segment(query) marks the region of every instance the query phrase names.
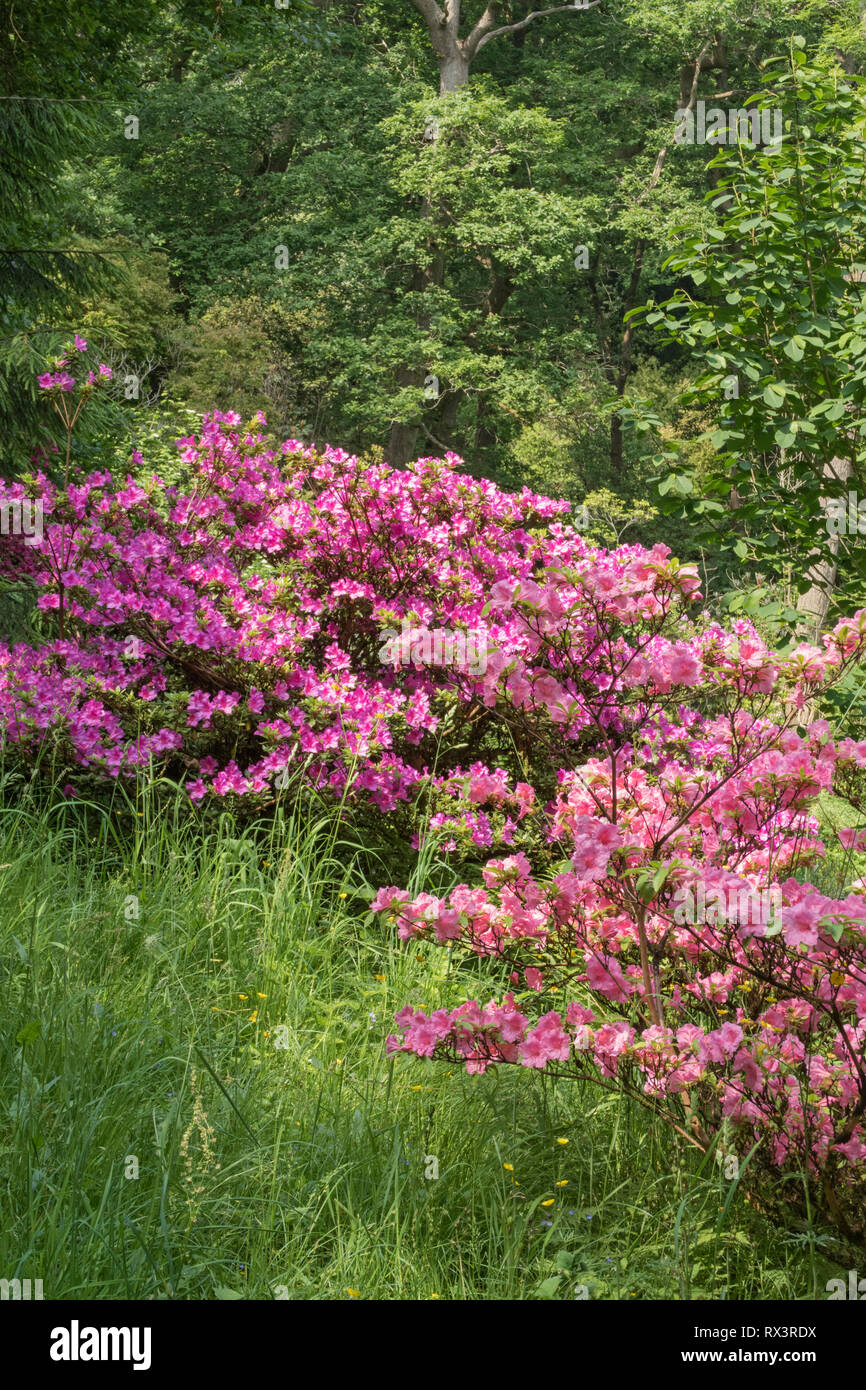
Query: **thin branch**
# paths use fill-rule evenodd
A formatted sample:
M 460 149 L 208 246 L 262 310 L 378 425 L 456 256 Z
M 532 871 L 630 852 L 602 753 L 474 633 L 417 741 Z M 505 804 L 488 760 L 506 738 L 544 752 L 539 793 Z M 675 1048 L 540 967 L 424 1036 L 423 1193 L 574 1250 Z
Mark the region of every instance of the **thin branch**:
M 659 152 L 651 178 L 643 193 L 637 198 L 637 205 L 641 203 L 657 185 L 670 147 L 666 144 Z M 689 99 L 685 107 L 678 108 L 679 111 L 689 111 L 693 110 L 697 95 L 702 61 L 710 46 L 708 42 L 701 51 L 694 65 L 694 74 Z
M 422 421 L 420 426 L 423 432 L 431 442 L 446 453 L 453 452 L 452 447 L 437 439 L 429 430 Z
M 585 12 L 594 8 L 599 4 L 601 0 L 591 0 L 586 4 L 568 4 L 533 12 L 519 22 L 491 30 L 484 24 L 488 14 L 497 7 L 491 4 L 463 45 L 468 58 L 473 58 L 488 41 L 505 34 L 515 33 L 523 30 L 536 19 L 553 14 L 567 11 L 578 12 Z M 494 14 L 491 23 L 496 18 Z

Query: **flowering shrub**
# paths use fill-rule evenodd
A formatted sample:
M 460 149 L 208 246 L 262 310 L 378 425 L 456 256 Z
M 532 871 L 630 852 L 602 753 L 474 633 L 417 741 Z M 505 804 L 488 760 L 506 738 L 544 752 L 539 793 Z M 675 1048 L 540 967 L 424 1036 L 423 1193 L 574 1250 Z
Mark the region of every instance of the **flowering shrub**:
M 749 1160 L 749 1182 L 801 1173 L 815 1203 L 850 1234 L 863 1231 L 866 1167 L 866 899 L 860 890 L 829 898 L 803 876 L 826 853 L 811 808 L 821 792 L 866 765 L 866 745 L 832 738 L 826 721 L 797 724 L 812 695 L 861 656 L 866 638 L 866 611 L 838 625 L 819 649 L 801 644 L 785 656 L 770 651 L 746 622 L 729 630 L 685 619 L 698 597 L 694 575 L 657 555 L 629 549 L 578 557 L 560 529 L 546 568 L 522 586 L 494 585 L 493 604 L 509 618 L 522 613 L 523 633 L 490 659 L 483 697 L 510 727 L 527 731 L 557 769 L 557 785 L 541 817 L 550 855 L 515 853 L 488 861 L 479 885 L 460 884 L 442 897 L 383 888 L 371 906 L 397 919 L 399 935 L 488 958 L 499 968 L 505 992 L 485 1005 L 471 999 L 448 1009 L 402 1008 L 389 1050 L 464 1062 L 470 1073 L 504 1062 L 591 1081 L 638 1097 L 704 1150 L 717 1143 Z M 578 765 L 572 753 L 576 732 L 593 733 L 595 754 Z M 862 849 L 863 837 L 843 830 L 845 848 Z
M 133 455 L 134 472 L 119 480 L 102 471 L 71 479 L 59 488 L 41 471 L 25 482 L 0 485 L 0 502 L 38 498 L 44 521 L 39 543 L 8 536 L 0 549 L 2 574 L 34 589 L 46 628 L 46 641 L 0 648 L 0 712 L 8 743 L 21 757 L 92 778 L 134 776 L 148 764 L 185 781 L 190 798 L 248 798 L 252 808 L 299 776 L 322 792 L 367 799 L 385 812 L 406 801 L 434 760 L 440 774 L 479 748 L 495 720 L 476 699 L 470 725 L 454 748 L 440 733 L 457 706 L 469 707 L 482 663 L 429 664 L 398 643 L 392 660 L 382 633 L 412 625 L 486 637 L 485 605 L 497 581 L 522 582 L 538 565 L 543 543 L 534 531 L 568 507 L 525 491 L 516 497 L 458 474 L 456 457 L 421 460 L 404 472 L 328 448 L 321 456 L 293 440 L 277 445 L 266 438 L 264 416 L 246 430 L 236 415 L 215 413 L 204 421 L 200 435 L 178 441 L 189 484 L 166 487 Z M 79 386 L 62 358 L 39 382 L 55 402 L 69 436 L 82 405 L 104 374 L 89 373 Z
M 0 711 L 8 752 L 95 783 L 156 768 L 184 783 L 193 807 L 225 799 L 260 814 L 279 788 L 305 786 L 414 820 L 415 844 L 433 839 L 449 864 L 486 860 L 472 879 L 440 894 L 382 888 L 372 906 L 396 919 L 402 939 L 422 937 L 478 960 L 499 983 L 497 1000 L 401 1010 L 389 1049 L 465 1063 L 470 1072 L 505 1063 L 588 1080 L 639 1098 L 703 1150 L 717 1144 L 748 1158 L 747 1181 L 799 1174 L 813 1201 L 850 1233 L 863 1230 L 866 1161 L 866 899 L 858 883 L 830 898 L 807 878 L 826 852 L 813 811 L 821 792 L 862 782 L 866 744 L 834 739 L 825 721 L 803 722 L 817 694 L 864 656 L 866 611 L 839 625 L 821 644 L 774 653 L 743 619 L 725 628 L 701 612 L 698 575 L 661 545 L 604 550 L 591 545 L 562 518 L 567 505 L 462 475 L 457 457 L 420 460 L 407 469 L 268 438 L 263 416 L 245 428 L 236 415 L 215 413 L 179 445 L 187 482 L 165 487 L 133 456 L 134 474 L 69 476 L 71 426 L 99 374 L 77 383 L 62 359 L 41 381 L 68 429 L 64 486 L 43 475 L 0 487 L 0 501 L 40 500 L 44 521 L 40 538 L 3 538 L 0 567 L 36 594 L 43 640 L 0 648 Z M 424 644 L 439 629 L 469 635 L 484 661 L 429 661 Z M 864 849 L 863 836 L 844 830 L 841 843 L 850 855 Z

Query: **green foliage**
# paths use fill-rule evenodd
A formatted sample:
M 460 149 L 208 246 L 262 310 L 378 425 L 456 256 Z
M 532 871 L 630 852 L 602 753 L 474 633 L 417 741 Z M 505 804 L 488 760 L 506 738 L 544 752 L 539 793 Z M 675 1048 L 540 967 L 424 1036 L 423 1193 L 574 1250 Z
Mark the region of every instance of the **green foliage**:
M 712 162 L 719 179 L 710 200 L 719 224 L 702 237 L 690 237 L 668 264 L 696 287 L 642 312 L 644 318 L 689 350 L 704 367 L 686 394 L 717 419 L 708 436 L 717 454 L 698 491 L 688 462 L 672 454 L 673 470 L 660 486 L 675 507 L 701 522 L 705 540 L 736 563 L 748 561 L 766 575 L 785 581 L 795 594 L 809 588 L 808 570 L 828 549 L 822 500 L 865 488 L 866 422 L 863 405 L 866 376 L 866 279 L 863 136 L 866 108 L 862 83 L 827 64 L 812 65 L 796 50 L 788 67 L 765 89 L 761 105 L 783 109 L 785 133 L 779 152 L 745 146 L 725 150 Z M 847 580 L 843 602 L 857 606 L 866 594 L 866 559 L 855 538 L 842 533 L 837 557 Z
M 66 162 L 85 159 L 102 141 L 128 67 L 130 48 L 154 14 L 150 0 L 130 8 L 118 0 L 82 0 L 73 7 L 19 6 L 11 0 L 0 0 L 0 147 L 5 152 L 0 164 L 0 432 L 4 441 L 0 463 L 5 473 L 25 467 L 34 446 L 44 441 L 36 399 L 34 377 L 77 324 L 74 308 L 80 296 L 103 290 L 111 279 L 110 256 L 91 242 L 76 216 L 76 207 L 62 194 L 61 177 Z
M 178 326 L 173 342 L 176 363 L 167 386 L 173 396 L 200 414 L 213 409 L 238 411 L 244 419 L 252 418 L 258 409 L 267 411 L 269 425 L 280 434 L 297 432 L 291 410 L 292 401 L 289 362 L 280 359 L 265 326 L 264 307 L 256 298 L 243 301 L 221 301 L 214 304 L 192 322 Z
M 279 382 L 273 407 L 317 441 L 390 449 L 395 424 L 408 430 L 415 452 L 455 448 L 479 471 L 510 481 L 549 448 L 560 473 L 572 474 L 563 441 L 574 436 L 588 484 L 628 489 L 631 458 L 619 464 L 602 401 L 623 390 L 650 337 L 623 335 L 622 317 L 646 292 L 667 285 L 661 266 L 684 217 L 699 226 L 706 179 L 703 153 L 680 151 L 653 177 L 660 149 L 669 144 L 676 93 L 670 78 L 700 50 L 706 16 L 670 14 L 662 26 L 646 4 L 621 3 L 615 54 L 599 15 L 561 16 L 482 49 L 469 86 L 440 99 L 426 30 L 409 6 L 381 4 L 359 12 L 336 4 L 317 31 L 299 10 L 250 14 L 246 28 L 227 10 L 218 34 L 182 21 L 172 6 L 141 59 L 140 140 L 115 139 L 110 158 L 95 171 L 117 219 L 164 246 L 172 279 L 202 340 L 178 369 L 172 389 L 200 403 L 209 384 L 224 392 L 233 378 L 220 372 L 221 355 L 234 350 L 229 321 L 244 319 L 240 305 L 254 305 L 256 334 L 243 330 L 253 376 Z M 757 81 L 755 49 L 787 31 L 785 6 L 775 3 L 759 16 L 740 4 L 715 5 L 713 27 L 729 30 L 728 71 L 732 84 Z

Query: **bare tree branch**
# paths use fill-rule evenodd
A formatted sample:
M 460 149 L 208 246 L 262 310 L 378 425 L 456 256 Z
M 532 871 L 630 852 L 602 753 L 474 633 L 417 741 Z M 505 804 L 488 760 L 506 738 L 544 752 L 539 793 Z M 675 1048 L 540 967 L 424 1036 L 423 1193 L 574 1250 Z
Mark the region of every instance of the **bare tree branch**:
M 410 0 L 411 4 L 423 17 L 432 31 L 436 27 L 444 27 L 446 23 L 446 16 L 439 7 L 435 0 Z
M 499 16 L 500 0 L 488 0 L 485 10 L 467 37 L 460 44 L 467 61 L 472 61 L 485 37 L 489 36 Z
M 445 454 L 452 451 L 452 446 L 445 444 L 433 435 L 422 421 L 420 425 L 423 432 L 430 441 Z
M 703 48 L 695 61 L 694 68 L 694 74 L 689 99 L 685 107 L 678 108 L 681 111 L 690 111 L 694 109 L 701 71 L 702 62 L 709 49 L 709 42 Z M 657 185 L 667 156 L 669 147 L 665 145 L 659 152 L 649 183 L 637 200 L 639 205 Z
M 531 13 L 519 22 L 493 29 L 489 26 L 495 21 L 495 12 L 491 17 L 490 22 L 484 24 L 492 10 L 498 9 L 498 5 L 490 4 L 481 19 L 464 42 L 464 49 L 470 59 L 474 57 L 486 43 L 500 35 L 520 32 L 537 19 L 556 13 L 568 11 L 577 12 L 585 12 L 594 8 L 599 4 L 601 0 L 590 0 L 585 4 L 566 4 Z

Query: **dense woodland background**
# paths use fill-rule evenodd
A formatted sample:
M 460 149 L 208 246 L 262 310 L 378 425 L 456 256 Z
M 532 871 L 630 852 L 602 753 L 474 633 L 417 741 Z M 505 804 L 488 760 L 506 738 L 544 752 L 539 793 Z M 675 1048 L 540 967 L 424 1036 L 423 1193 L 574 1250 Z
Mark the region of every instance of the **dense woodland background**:
M 89 0 L 58 9 L 4 2 L 0 64 L 0 322 L 0 427 L 6 476 L 51 458 L 52 413 L 37 401 L 35 375 L 76 328 L 102 349 L 116 376 L 115 398 L 76 432 L 76 462 L 125 465 L 136 446 L 150 468 L 170 466 L 174 437 L 195 430 L 195 411 L 264 409 L 274 434 L 383 454 L 394 463 L 454 449 L 472 473 L 588 504 L 584 517 L 596 540 L 661 540 L 702 565 L 710 594 L 774 625 L 819 623 L 864 595 L 856 538 L 827 540 L 820 504 L 830 474 L 844 489 L 858 486 L 862 341 L 859 336 L 863 98 L 858 80 L 866 55 L 860 5 L 851 0 L 687 0 L 604 0 L 583 11 L 560 5 L 536 18 L 529 2 L 439 8 L 434 0 L 138 3 Z M 734 108 L 763 99 L 787 113 L 786 155 L 674 143 L 675 110 L 700 101 Z M 722 383 L 732 372 L 743 386 L 735 400 Z M 675 299 L 668 312 L 630 313 Z

